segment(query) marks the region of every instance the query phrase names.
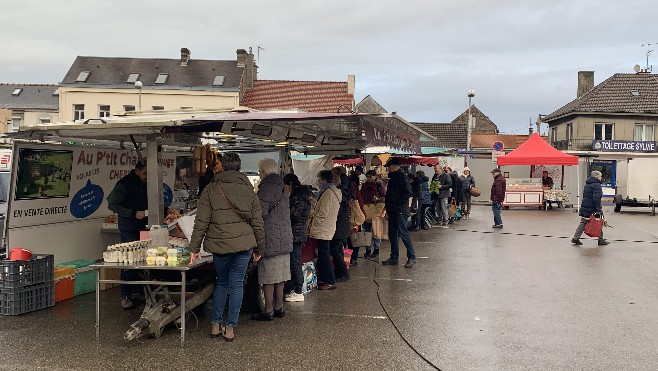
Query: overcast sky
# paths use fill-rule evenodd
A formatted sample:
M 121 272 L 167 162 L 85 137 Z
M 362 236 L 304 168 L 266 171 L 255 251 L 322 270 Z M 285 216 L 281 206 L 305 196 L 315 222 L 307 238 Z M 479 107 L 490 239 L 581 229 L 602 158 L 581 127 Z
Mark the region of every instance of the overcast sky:
M 77 55 L 121 57 L 180 58 L 180 47 L 190 48 L 192 58 L 234 60 L 236 49 L 262 46 L 258 62 L 260 79 L 345 81 L 350 73 L 356 76 L 356 103 L 370 94 L 385 108 L 412 122 L 450 122 L 468 107 L 467 90 L 475 89 L 474 103 L 505 133 L 525 133 L 530 120 L 534 122 L 538 114 L 548 114 L 575 98 L 578 70 L 595 71 L 596 85 L 615 73 L 632 73 L 635 63 L 645 67 L 647 47 L 641 44 L 657 43 L 649 48 L 657 50 L 648 60 L 658 69 L 658 12 L 654 1 L 562 0 L 543 1 L 515 0 L 274 0 L 210 1 L 78 0 L 54 1 L 2 0 L 0 6 L 0 83 L 59 83 Z

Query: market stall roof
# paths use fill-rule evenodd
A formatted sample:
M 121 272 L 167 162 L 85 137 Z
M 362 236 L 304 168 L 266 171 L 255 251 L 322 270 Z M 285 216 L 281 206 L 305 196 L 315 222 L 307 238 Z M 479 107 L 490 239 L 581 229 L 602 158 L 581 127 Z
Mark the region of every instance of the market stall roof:
M 48 141 L 63 141 L 73 139 L 90 142 L 100 139 L 121 142 L 130 142 L 131 135 L 139 142 L 144 142 L 147 135 L 162 134 L 163 144 L 196 144 L 202 138 L 216 140 L 219 150 L 250 150 L 290 146 L 305 153 L 320 153 L 328 149 L 346 153 L 364 148 L 369 145 L 385 145 L 402 149 L 420 150 L 419 137 L 426 134 L 393 114 L 321 113 L 313 113 L 287 110 L 257 111 L 242 107 L 231 109 L 166 112 L 129 113 L 100 119 L 21 127 L 20 131 L 5 135 L 13 139 Z
M 364 165 L 364 161 L 363 158 L 358 157 L 356 158 L 334 158 L 331 162 L 335 165 Z
M 578 165 L 578 157 L 564 153 L 556 149 L 547 143 L 535 132 L 528 140 L 510 153 L 498 157 L 497 162 L 499 166 L 514 165 Z

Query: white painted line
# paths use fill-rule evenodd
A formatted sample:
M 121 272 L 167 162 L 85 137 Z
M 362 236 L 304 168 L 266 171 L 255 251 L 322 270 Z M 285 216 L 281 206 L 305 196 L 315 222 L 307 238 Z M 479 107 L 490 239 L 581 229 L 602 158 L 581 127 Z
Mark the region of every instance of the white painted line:
M 427 259 L 430 257 L 415 257 L 418 259 Z
M 377 280 L 386 280 L 397 281 L 401 281 L 412 282 L 412 280 L 410 279 L 392 278 L 378 277 Z
M 377 319 L 387 319 L 387 317 L 385 316 L 360 315 L 351 314 L 339 313 L 327 313 L 307 312 L 302 312 L 302 314 L 319 315 L 333 316 L 340 317 L 356 318 Z

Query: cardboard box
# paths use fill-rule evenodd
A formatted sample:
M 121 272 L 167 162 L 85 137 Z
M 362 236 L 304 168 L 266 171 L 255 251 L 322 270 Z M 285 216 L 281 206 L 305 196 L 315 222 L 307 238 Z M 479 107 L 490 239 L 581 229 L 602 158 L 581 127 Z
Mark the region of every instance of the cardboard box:
M 100 270 L 100 280 L 120 280 L 120 275 L 121 269 L 110 269 L 104 268 Z M 100 290 L 102 291 L 110 289 L 119 286 L 119 284 L 113 283 L 100 283 Z

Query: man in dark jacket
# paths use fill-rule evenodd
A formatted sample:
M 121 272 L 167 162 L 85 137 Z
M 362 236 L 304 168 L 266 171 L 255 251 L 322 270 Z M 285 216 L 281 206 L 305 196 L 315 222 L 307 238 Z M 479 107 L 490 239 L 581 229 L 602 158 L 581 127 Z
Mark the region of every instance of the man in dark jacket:
M 494 224 L 492 228 L 500 229 L 503 228 L 503 224 L 501 215 L 502 205 L 505 199 L 506 181 L 504 177 L 503 177 L 499 168 L 495 168 L 491 172 L 494 178 L 494 181 L 491 188 L 491 196 L 492 208 L 494 220 Z
M 451 193 L 452 182 L 451 178 L 443 169 L 440 165 L 435 165 L 435 172 L 430 185 L 430 190 L 435 209 L 435 215 L 439 221 L 439 225 L 443 228 L 448 228 L 448 224 L 449 220 L 447 203 Z
M 422 195 L 422 186 L 421 179 L 414 174 L 407 174 L 412 188 L 412 197 L 411 212 L 414 214 L 411 219 L 411 230 L 416 231 L 420 229 L 421 224 L 419 220 L 419 211 L 421 204 L 420 199 Z
M 391 255 L 389 259 L 381 263 L 384 265 L 398 265 L 399 253 L 398 236 L 401 237 L 404 244 L 407 250 L 407 256 L 408 260 L 404 267 L 410 268 L 415 264 L 416 258 L 414 248 L 407 227 L 407 220 L 410 214 L 409 205 L 409 199 L 411 195 L 411 186 L 406 177 L 400 168 L 400 163 L 398 158 L 390 158 L 385 165 L 388 169 L 388 174 L 389 180 L 385 205 L 386 212 L 388 216 L 388 232 L 391 248 Z
M 136 166 L 132 171 L 117 182 L 113 190 L 107 197 L 108 204 L 108 208 L 118 215 L 118 225 L 120 233 L 121 242 L 127 242 L 138 241 L 140 238 L 140 231 L 145 229 L 147 223 L 146 212 L 148 208 L 147 188 L 146 184 L 147 176 L 147 166 L 141 162 L 137 162 Z M 120 285 L 121 297 L 121 305 L 123 309 L 130 309 L 134 306 L 131 300 L 133 289 L 132 285 Z M 136 274 L 129 270 L 122 270 L 121 275 L 121 280 L 137 280 Z
M 579 212 L 581 219 L 580 223 L 571 242 L 576 245 L 582 245 L 580 238 L 582 234 L 590 216 L 597 213 L 602 215 L 602 206 L 601 202 L 602 194 L 602 188 L 601 183 L 602 177 L 602 173 L 595 170 L 591 172 L 591 177 L 587 179 L 583 192 L 583 197 Z M 607 245 L 610 243 L 601 236 L 598 241 L 598 245 Z

